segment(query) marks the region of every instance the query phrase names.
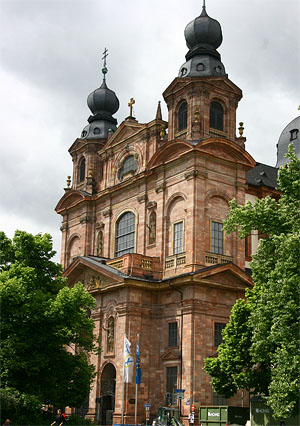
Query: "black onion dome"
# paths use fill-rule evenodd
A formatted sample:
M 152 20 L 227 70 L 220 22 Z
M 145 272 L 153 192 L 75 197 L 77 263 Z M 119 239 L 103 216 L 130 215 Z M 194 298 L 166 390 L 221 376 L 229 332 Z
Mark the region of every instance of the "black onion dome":
M 107 86 L 104 79 L 102 85 L 97 89 L 91 93 L 89 95 L 87 99 L 87 104 L 91 111 L 94 115 L 101 114 L 105 113 L 111 115 L 115 114 L 119 108 L 119 101 L 114 91 L 110 90 Z
M 207 15 L 205 7 L 204 6 L 201 15 L 196 18 L 186 26 L 184 34 L 188 48 L 192 49 L 196 47 L 200 47 L 208 49 L 217 49 L 221 44 L 223 39 L 221 27 L 218 21 L 212 18 Z

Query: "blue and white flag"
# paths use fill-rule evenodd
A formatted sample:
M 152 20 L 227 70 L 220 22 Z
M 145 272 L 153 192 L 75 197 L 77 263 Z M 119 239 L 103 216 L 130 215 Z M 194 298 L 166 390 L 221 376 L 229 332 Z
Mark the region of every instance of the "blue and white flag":
M 140 362 L 139 345 L 139 336 L 137 333 L 137 343 L 136 360 L 136 384 L 140 384 L 141 382 L 141 366 Z
M 131 353 L 131 344 L 124 333 L 124 350 L 123 371 L 123 382 L 128 383 L 132 382 L 133 376 L 134 361 L 132 356 Z

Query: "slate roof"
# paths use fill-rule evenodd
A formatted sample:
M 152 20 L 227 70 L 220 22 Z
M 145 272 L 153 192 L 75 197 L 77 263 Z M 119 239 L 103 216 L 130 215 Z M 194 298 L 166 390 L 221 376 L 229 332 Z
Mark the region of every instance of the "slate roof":
M 256 165 L 253 169 L 249 170 L 246 174 L 246 181 L 248 185 L 259 186 L 266 186 L 275 189 L 278 187 L 277 180 L 278 168 L 264 164 L 260 163 L 256 163 Z

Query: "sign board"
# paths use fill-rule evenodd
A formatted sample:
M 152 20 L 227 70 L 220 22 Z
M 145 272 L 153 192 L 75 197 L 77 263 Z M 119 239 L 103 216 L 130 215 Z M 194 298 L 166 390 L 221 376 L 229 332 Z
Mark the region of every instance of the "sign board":
M 150 409 L 151 405 L 152 404 L 144 404 L 144 406 L 147 413 Z
M 184 399 L 184 394 L 185 390 L 183 389 L 176 389 L 177 400 L 178 399 L 182 399 L 180 400 Z

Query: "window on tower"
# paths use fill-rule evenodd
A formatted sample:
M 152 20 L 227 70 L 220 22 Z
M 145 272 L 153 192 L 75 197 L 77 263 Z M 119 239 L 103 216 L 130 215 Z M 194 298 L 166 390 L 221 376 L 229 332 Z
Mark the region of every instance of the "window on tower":
M 131 212 L 126 212 L 119 218 L 116 224 L 116 257 L 121 256 L 127 253 L 134 253 L 135 231 L 135 215 Z
M 222 343 L 223 343 L 223 337 L 222 332 L 226 325 L 225 323 L 215 323 L 214 326 L 214 346 L 217 347 Z
M 183 221 L 181 221 L 174 224 L 173 233 L 173 254 L 179 254 L 183 252 L 183 246 L 184 226 Z
M 79 182 L 83 182 L 85 179 L 85 175 L 86 163 L 85 158 L 83 158 L 80 163 L 79 170 Z
M 169 323 L 168 324 L 168 346 L 171 347 L 175 347 L 177 346 L 177 342 L 178 328 L 177 322 L 171 322 Z
M 181 131 L 187 128 L 187 113 L 188 109 L 187 102 L 183 102 L 180 106 L 178 110 L 178 131 Z
M 217 254 L 223 254 L 223 229 L 222 231 L 223 224 L 220 222 L 211 221 L 211 252 Z
M 224 131 L 224 112 L 223 108 L 221 104 L 215 101 L 212 101 L 210 107 L 210 127 L 217 130 Z
M 297 139 L 298 134 L 299 130 L 298 129 L 294 129 L 290 131 L 290 141 Z

